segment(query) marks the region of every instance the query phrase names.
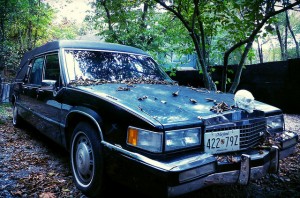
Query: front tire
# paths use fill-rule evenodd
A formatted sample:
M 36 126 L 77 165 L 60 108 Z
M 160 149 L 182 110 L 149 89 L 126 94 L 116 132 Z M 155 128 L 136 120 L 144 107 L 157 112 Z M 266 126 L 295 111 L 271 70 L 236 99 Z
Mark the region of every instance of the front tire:
M 76 127 L 73 132 L 71 140 L 71 166 L 75 184 L 79 190 L 89 197 L 98 197 L 102 195 L 104 190 L 104 186 L 103 161 L 103 157 L 102 153 L 101 140 L 99 136 L 99 131 L 89 124 L 85 122 L 80 122 Z
M 15 103 L 13 106 L 13 121 L 12 119 L 13 126 L 20 128 L 22 124 L 23 121 L 19 114 L 17 105 Z

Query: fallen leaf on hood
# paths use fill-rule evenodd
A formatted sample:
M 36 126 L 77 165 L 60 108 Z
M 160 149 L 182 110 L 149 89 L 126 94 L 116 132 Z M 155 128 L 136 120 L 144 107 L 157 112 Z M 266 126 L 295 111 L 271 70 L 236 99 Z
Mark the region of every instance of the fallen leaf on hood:
M 198 102 L 196 100 L 191 98 L 190 101 L 194 104 Z
M 148 98 L 148 96 L 141 96 L 143 97 L 139 97 L 138 100 L 144 100 Z
M 232 108 L 232 107 L 228 105 L 224 102 L 219 102 L 221 103 L 217 103 L 214 107 L 213 105 L 210 110 L 216 113 L 223 113 L 225 111 L 231 110 Z
M 216 100 L 210 98 L 206 98 L 207 101 L 216 103 Z
M 172 94 L 174 97 L 179 95 L 179 91 L 175 91 L 177 92 L 173 92 Z
M 130 91 L 130 88 L 128 87 L 118 87 L 117 91 Z

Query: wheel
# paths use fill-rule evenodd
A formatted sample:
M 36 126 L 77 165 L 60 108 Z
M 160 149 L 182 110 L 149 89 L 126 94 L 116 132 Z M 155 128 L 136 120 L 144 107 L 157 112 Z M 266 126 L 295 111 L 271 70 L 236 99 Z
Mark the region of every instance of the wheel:
M 18 110 L 18 108 L 15 103 L 13 106 L 13 118 L 12 122 L 15 127 L 21 127 L 21 126 L 23 122 L 22 118 L 20 116 Z
M 82 191 L 86 196 L 91 197 L 98 197 L 104 193 L 104 187 L 105 181 L 103 171 L 103 161 L 102 148 L 100 142 L 99 131 L 97 130 L 89 124 L 84 122 L 80 122 L 75 128 L 71 140 L 71 165 L 74 181 L 78 189 Z

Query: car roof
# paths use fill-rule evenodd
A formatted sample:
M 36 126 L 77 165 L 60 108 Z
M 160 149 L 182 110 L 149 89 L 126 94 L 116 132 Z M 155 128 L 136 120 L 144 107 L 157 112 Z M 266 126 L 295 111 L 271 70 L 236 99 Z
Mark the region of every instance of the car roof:
M 101 50 L 105 51 L 122 52 L 135 54 L 139 54 L 149 56 L 146 52 L 140 49 L 133 47 L 114 43 L 110 43 L 98 41 L 82 40 L 55 40 L 57 41 L 52 41 L 25 53 L 20 63 L 20 69 L 18 73 L 17 78 L 22 78 L 24 77 L 27 70 L 27 68 L 23 65 L 28 65 L 30 60 L 31 59 L 35 56 L 49 52 L 53 51 L 57 51 L 62 48 L 79 49 L 84 49 Z
M 108 51 L 125 52 L 139 54 L 148 55 L 147 53 L 140 49 L 133 47 L 114 43 L 110 43 L 98 41 L 78 40 L 59 40 L 55 41 L 49 42 L 42 46 L 38 48 L 37 48 L 36 52 L 44 52 L 54 50 L 56 50 L 60 48 L 70 48 L 89 49 L 104 50 Z

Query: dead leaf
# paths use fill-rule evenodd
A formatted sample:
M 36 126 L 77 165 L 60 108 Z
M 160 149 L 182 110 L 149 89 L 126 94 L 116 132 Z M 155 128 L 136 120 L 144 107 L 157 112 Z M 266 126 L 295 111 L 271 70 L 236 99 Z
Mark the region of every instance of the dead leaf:
M 214 102 L 215 104 L 216 100 L 210 98 L 206 98 L 206 100 L 210 102 Z
M 46 192 L 41 194 L 40 193 L 39 198 L 56 198 L 55 194 L 50 192 Z
M 198 102 L 196 100 L 191 98 L 190 101 L 194 104 Z
M 175 91 L 177 92 L 173 92 L 172 95 L 175 97 L 179 95 L 179 91 Z
M 141 96 L 143 97 L 139 97 L 138 100 L 144 100 L 148 98 L 148 96 Z
M 128 87 L 118 87 L 117 91 L 130 91 L 130 88 Z

